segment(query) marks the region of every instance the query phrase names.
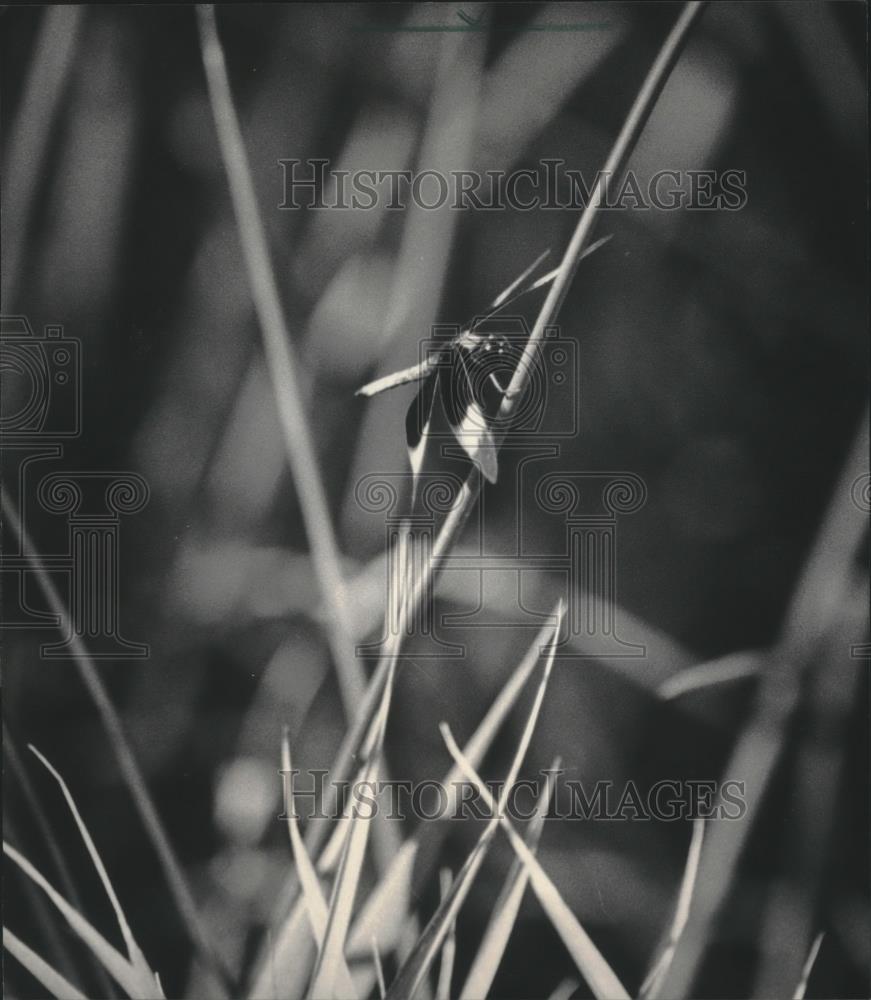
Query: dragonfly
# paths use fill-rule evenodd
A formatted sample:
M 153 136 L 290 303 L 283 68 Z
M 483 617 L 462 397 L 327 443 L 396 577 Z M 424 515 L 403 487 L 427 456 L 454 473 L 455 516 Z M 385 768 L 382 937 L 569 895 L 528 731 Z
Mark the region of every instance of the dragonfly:
M 420 382 L 420 388 L 406 414 L 406 438 L 414 484 L 426 462 L 426 453 L 434 425 L 441 416 L 470 460 L 477 465 L 488 482 L 495 483 L 498 475 L 497 446 L 493 426 L 519 359 L 516 338 L 489 327 L 508 306 L 528 294 L 551 284 L 559 271 L 555 268 L 535 277 L 551 251 L 545 250 L 473 320 L 466 324 L 456 335 L 429 349 L 425 358 L 416 364 L 371 381 L 356 391 L 357 396 L 372 397 L 394 388 Z M 580 259 L 592 253 L 611 238 L 607 235 L 589 246 Z

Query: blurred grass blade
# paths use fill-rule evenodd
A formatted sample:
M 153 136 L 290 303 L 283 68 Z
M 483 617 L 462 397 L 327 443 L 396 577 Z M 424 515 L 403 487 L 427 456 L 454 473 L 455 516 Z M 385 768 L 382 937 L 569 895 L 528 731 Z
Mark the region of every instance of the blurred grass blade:
M 385 1000 L 386 992 L 386 984 L 378 947 L 377 939 L 373 936 L 372 941 L 372 949 L 373 961 L 380 1000 Z
M 293 804 L 293 787 L 290 750 L 288 734 L 286 729 L 282 737 L 282 771 L 288 775 L 289 784 L 287 822 L 292 849 L 313 935 L 319 948 L 323 946 L 327 923 L 328 907 L 322 891 L 319 878 L 305 848 L 298 826 Z M 342 995 L 350 998 L 355 996 L 352 978 L 343 958 L 340 958 L 336 973 L 337 983 Z M 303 975 L 302 970 L 296 969 L 298 975 Z
M 353 802 L 349 799 L 343 810 L 342 815 L 336 823 L 334 830 L 317 860 L 316 868 L 320 876 L 326 876 L 334 873 L 340 863 L 352 816 Z M 366 766 L 357 771 L 356 784 L 358 785 L 365 780 Z
M 550 995 L 548 1000 L 569 1000 L 573 995 L 580 985 L 577 980 L 570 978 L 566 978 L 560 982 L 554 991 Z
M 557 638 L 563 614 L 563 605 L 559 603 L 556 623 L 552 628 L 548 657 L 524 730 L 513 758 L 498 805 L 490 798 L 489 805 L 493 814 L 472 852 L 467 859 L 450 889 L 445 895 L 391 986 L 388 995 L 388 1000 L 398 1000 L 413 996 L 419 985 L 426 977 L 433 961 L 455 921 L 458 913 L 468 894 L 487 853 L 529 747 L 540 713 L 553 665 Z M 440 730 L 449 732 L 447 725 L 442 722 Z
M 511 936 L 529 880 L 528 871 L 519 859 L 515 859 L 508 876 L 493 909 L 493 913 L 460 995 L 461 1000 L 475 1000 L 488 995 Z M 531 852 L 535 853 L 550 805 L 555 784 L 554 774 L 559 770 L 560 762 L 558 757 L 553 764 L 535 814 L 529 824 L 526 840 Z
M 531 884 L 541 904 L 597 1000 L 629 1000 L 629 994 L 580 924 L 543 868 L 507 819 L 502 817 L 499 821 L 517 855 L 529 871 Z M 465 776 L 474 783 L 488 807 L 495 810 L 496 804 L 489 790 L 480 777 L 465 759 L 447 727 L 441 727 L 449 751 L 460 766 Z
M 670 967 L 678 943 L 688 920 L 693 893 L 695 888 L 704 837 L 705 824 L 703 819 L 697 817 L 694 821 L 692 834 L 674 916 L 663 950 L 651 969 L 639 991 L 639 997 L 651 1000 L 659 996 L 659 992 Z
M 310 994 L 316 1000 L 330 1000 L 335 994 L 338 971 L 344 960 L 345 943 L 350 925 L 354 903 L 364 860 L 370 824 L 375 817 L 362 816 L 356 808 L 352 815 L 350 828 L 345 841 L 343 853 L 333 887 L 324 940 L 316 963 Z M 377 717 L 374 721 L 374 747 L 365 773 L 364 782 L 375 788 L 395 676 L 395 661 L 386 683 Z
M 143 973 L 139 968 L 135 967 L 119 952 L 80 914 L 70 905 L 32 864 L 5 840 L 3 846 L 4 853 L 13 861 L 41 888 L 64 917 L 72 929 L 132 1000 L 163 1000 L 163 996 L 154 977 Z
M 818 954 L 824 935 L 821 931 L 813 941 L 806 960 L 802 970 L 801 979 L 794 992 L 792 1000 L 804 1000 L 809 979 L 818 955 Z
M 136 942 L 101 857 L 64 779 L 48 760 L 32 745 L 28 744 L 28 748 L 44 766 L 59 785 L 112 907 L 119 925 L 127 950 L 130 963 L 146 976 L 153 976 L 141 950 Z
M 764 664 L 764 657 L 760 653 L 753 651 L 743 651 L 728 654 L 719 658 L 689 667 L 671 676 L 658 687 L 657 695 L 664 700 L 673 700 L 694 691 L 758 675 Z
M 411 906 L 411 881 L 419 844 L 416 838 L 409 838 L 402 846 L 390 869 L 367 898 L 349 936 L 348 950 L 350 955 L 356 956 L 365 953 L 365 942 L 377 934 L 383 953 L 387 953 L 395 948 L 405 926 L 405 920 Z
M 4 926 L 3 931 L 3 945 L 31 974 L 49 993 L 58 1000 L 86 1000 L 85 996 L 63 976 L 49 965 L 49 964 Z
M 296 361 L 289 335 L 251 174 L 250 167 L 232 95 L 213 5 L 199 4 L 197 10 L 202 54 L 216 131 L 229 186 L 252 297 L 262 335 L 263 345 L 288 459 L 312 555 L 312 564 L 322 597 L 330 612 L 326 620 L 326 631 L 347 719 L 351 720 L 366 687 L 362 667 L 355 655 L 347 623 L 345 589 L 339 554 L 326 495 L 299 388 Z
M 56 134 L 56 123 L 69 91 L 68 83 L 86 7 L 71 5 L 46 5 L 43 9 L 35 51 L 30 63 L 20 105 L 6 145 L 9 151 L 3 172 L 2 199 L 2 291 L 3 313 L 10 313 L 15 307 L 19 289 L 19 280 L 25 269 L 27 229 L 45 173 L 52 140 Z
M 307 974 L 312 967 L 317 951 L 317 947 L 310 930 L 311 924 L 308 908 L 303 893 L 297 900 L 292 911 L 282 925 L 278 938 L 269 933 L 269 938 L 272 943 L 267 952 L 267 957 L 260 967 L 247 994 L 249 1000 L 274 1000 L 279 995 L 274 987 L 276 982 L 282 982 L 282 997 L 286 1000 L 299 1000 L 304 997 L 308 983 Z
M 456 915 L 451 922 L 442 948 L 440 965 L 436 991 L 436 1000 L 450 1000 L 450 989 L 453 973 L 456 950 Z M 446 899 L 450 892 L 452 880 L 450 869 L 443 869 L 440 874 L 441 892 L 442 902 Z

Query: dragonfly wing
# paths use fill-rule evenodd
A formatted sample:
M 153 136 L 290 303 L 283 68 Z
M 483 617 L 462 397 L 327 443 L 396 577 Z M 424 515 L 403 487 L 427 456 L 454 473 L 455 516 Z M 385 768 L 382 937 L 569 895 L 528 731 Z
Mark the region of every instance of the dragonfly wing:
M 457 435 L 459 442 L 471 460 L 478 465 L 488 482 L 496 483 L 498 475 L 497 448 L 495 440 L 487 422 L 486 416 L 480 406 L 474 401 L 467 407 L 462 419 Z
M 420 391 L 410 405 L 406 415 L 406 436 L 411 467 L 415 481 L 421 471 L 439 378 L 439 370 L 431 372 L 422 385 Z
M 497 309 L 506 303 L 514 292 L 527 281 L 531 275 L 547 257 L 551 251 L 547 249 L 530 265 L 506 288 L 494 299 L 488 309 Z
M 386 376 L 373 380 L 356 391 L 355 395 L 370 397 L 397 386 L 421 380 L 427 376 L 436 363 L 433 359 L 427 358 L 422 362 Z
M 530 283 L 524 284 L 550 251 L 546 251 L 492 303 L 481 319 L 489 319 L 501 310 L 526 294 L 550 284 L 559 272 L 559 267 L 553 269 Z M 583 251 L 578 260 L 583 260 L 605 244 L 612 238 L 612 234 L 608 234 L 596 241 Z
M 486 479 L 492 483 L 496 482 L 498 469 L 496 444 L 486 415 L 479 401 L 475 398 L 473 376 L 468 364 L 468 359 L 464 358 L 462 351 L 458 350 L 450 384 L 444 383 L 441 394 L 443 406 L 448 423 L 458 442 L 473 463 L 478 465 Z

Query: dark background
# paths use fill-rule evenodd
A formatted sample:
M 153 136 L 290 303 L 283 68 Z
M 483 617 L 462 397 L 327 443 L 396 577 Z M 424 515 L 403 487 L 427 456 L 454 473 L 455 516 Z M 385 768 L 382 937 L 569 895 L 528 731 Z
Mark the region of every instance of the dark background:
M 278 734 L 287 722 L 301 766 L 326 767 L 341 734 L 341 712 L 322 632 L 305 538 L 279 434 L 205 88 L 193 9 L 185 6 L 82 7 L 73 59 L 43 157 L 17 178 L 8 173 L 22 99 L 47 11 L 14 5 L 3 10 L 3 313 L 27 314 L 35 330 L 54 322 L 82 343 L 83 431 L 51 469 L 139 471 L 152 489 L 147 509 L 121 522 L 121 623 L 126 638 L 150 643 L 150 660 L 102 667 L 169 831 L 231 965 L 243 965 L 290 861 L 278 815 Z M 714 3 L 702 18 L 632 161 L 642 176 L 658 169 L 746 169 L 748 200 L 741 212 L 605 212 L 597 230 L 614 238 L 582 265 L 559 320 L 581 355 L 580 434 L 563 448 L 555 468 L 633 471 L 647 483 L 647 505 L 620 521 L 619 594 L 624 638 L 648 645 L 648 661 L 571 660 L 558 668 L 529 761 L 533 770 L 559 752 L 581 778 L 718 777 L 755 688 L 749 679 L 664 704 L 654 686 L 690 664 L 772 643 L 868 398 L 865 5 Z M 327 158 L 345 168 L 428 168 L 425 131 L 478 109 L 472 160 L 480 169 L 528 167 L 555 156 L 593 177 L 679 7 L 651 4 L 553 5 L 549 18 L 602 23 L 600 31 L 546 34 L 525 30 L 546 14 L 529 4 L 493 5 L 487 36 L 359 30 L 455 15 L 402 5 L 221 5 L 218 21 L 291 334 L 305 373 L 307 407 L 360 616 L 360 639 L 374 632 L 382 595 L 356 576 L 383 548 L 383 529 L 353 506 L 353 484 L 366 472 L 405 469 L 402 419 L 409 392 L 367 403 L 352 392 L 375 373 L 410 363 L 433 321 L 457 322 L 476 312 L 548 245 L 561 254 L 577 212 L 452 213 L 418 234 L 422 262 L 401 263 L 406 214 L 282 211 L 280 158 Z M 62 769 L 94 834 L 134 925 L 170 996 L 184 987 L 189 952 L 154 859 L 73 665 L 39 660 L 39 646 L 53 635 L 5 631 L 4 717 L 19 750 L 31 741 Z M 627 984 L 639 982 L 671 907 L 689 833 L 663 824 L 565 825 L 545 831 L 541 859 Z M 809 996 L 868 996 L 867 689 L 842 722 L 844 772 L 825 844 L 825 888 L 812 903 L 827 934 Z M 468 659 L 404 671 L 390 741 L 393 777 L 428 778 L 447 769 L 436 724 L 469 733 L 528 643 L 530 633 L 496 629 L 468 635 Z M 736 996 L 752 982 L 763 899 L 789 828 L 790 777 L 784 773 L 768 803 L 700 990 L 707 996 Z M 550 991 L 571 966 L 535 904 L 527 902 L 496 995 L 525 996 Z M 459 964 L 467 963 L 509 857 L 501 843 L 460 923 Z M 25 761 L 83 884 L 94 882 L 70 822 L 44 773 Z M 35 861 L 46 857 L 7 768 L 8 835 Z M 38 934 L 17 874 L 7 876 L 6 922 L 29 941 Z M 39 546 L 48 552 L 64 535 L 31 495 L 24 499 Z M 501 483 L 485 495 L 496 526 L 509 523 L 511 495 Z M 445 861 L 458 867 L 476 833 L 462 830 L 450 836 Z M 535 584 L 535 607 L 551 607 L 558 588 L 546 573 Z M 16 995 L 35 995 L 28 977 L 11 961 L 5 973 Z M 436 130 L 436 155 L 453 163 L 452 133 Z M 13 183 L 31 208 L 23 219 L 6 203 Z M 488 773 L 502 774 L 510 739 L 493 753 Z M 94 886 L 85 895 L 95 922 L 103 904 Z M 461 608 L 466 597 L 445 586 L 444 601 Z M 454 227 L 448 254 L 437 243 L 445 225 Z M 439 60 L 451 56 L 460 70 L 439 75 Z M 449 90 L 467 82 L 467 102 Z M 436 896 L 426 884 L 422 913 Z

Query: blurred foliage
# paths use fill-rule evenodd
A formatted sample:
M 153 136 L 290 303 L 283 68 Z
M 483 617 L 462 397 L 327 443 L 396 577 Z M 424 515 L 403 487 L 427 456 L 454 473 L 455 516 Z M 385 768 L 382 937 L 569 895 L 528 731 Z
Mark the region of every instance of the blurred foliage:
M 541 766 L 559 752 L 571 777 L 651 780 L 716 775 L 746 712 L 752 680 L 698 694 L 694 711 L 656 699 L 644 671 L 666 678 L 689 663 L 771 642 L 868 395 L 864 5 L 713 3 L 657 107 L 633 162 L 636 170 L 746 169 L 749 199 L 742 212 L 605 212 L 599 228 L 614 239 L 583 264 L 560 317 L 581 356 L 580 435 L 564 448 L 554 468 L 632 470 L 647 482 L 647 506 L 620 522 L 619 592 L 627 639 L 648 644 L 651 659 L 627 666 L 585 659 L 558 668 L 531 757 Z M 128 635 L 151 643 L 151 660 L 104 669 L 167 824 L 231 964 L 246 961 L 290 861 L 278 815 L 278 737 L 287 722 L 301 767 L 326 767 L 343 728 L 298 508 L 290 484 L 204 85 L 192 8 L 100 5 L 84 8 L 73 60 L 43 162 L 28 164 L 33 206 L 20 239 L 4 227 L 3 255 L 20 254 L 18 285 L 3 312 L 27 313 L 35 329 L 53 321 L 82 341 L 84 434 L 66 446 L 61 468 L 139 470 L 152 487 L 149 507 L 122 525 L 122 620 Z M 575 212 L 430 213 L 282 211 L 280 158 L 330 158 L 335 169 L 524 168 L 557 156 L 593 177 L 676 11 L 675 4 L 547 5 L 550 18 L 608 20 L 602 32 L 549 33 L 524 30 L 544 16 L 538 4 L 494 5 L 488 35 L 360 31 L 360 27 L 445 16 L 426 5 L 220 5 L 219 23 L 291 332 L 304 363 L 308 409 L 358 606 L 360 638 L 378 627 L 383 530 L 353 504 L 353 484 L 368 472 L 406 469 L 402 419 L 409 395 L 364 403 L 352 391 L 375 371 L 411 363 L 432 322 L 470 317 L 545 247 L 564 247 Z M 164 982 L 181 988 L 190 956 L 89 704 L 70 666 L 36 661 L 44 636 L 10 632 L 5 644 L 5 713 L 13 732 L 63 764 L 151 955 L 161 955 Z M 569 825 L 545 831 L 540 857 L 628 983 L 640 977 L 671 907 L 689 833 L 663 824 Z M 410 665 L 401 676 L 390 742 L 392 776 L 420 780 L 446 768 L 438 721 L 466 734 L 517 659 L 518 632 L 498 628 L 464 635 L 472 662 Z M 818 970 L 828 996 L 867 996 L 867 718 L 855 710 L 827 891 L 818 904 L 831 933 Z M 755 905 L 781 832 L 776 813 L 767 817 L 712 961 L 713 996 L 744 990 L 756 955 Z M 9 145 L 47 10 L 13 6 L 3 10 L 2 128 Z M 552 932 L 528 900 L 495 993 L 526 997 L 541 988 L 529 959 L 549 957 L 555 984 L 570 965 Z M 500 841 L 459 926 L 457 966 L 465 968 L 510 857 Z M 501 485 L 486 490 L 489 538 L 510 538 L 512 493 Z M 551 607 L 559 582 L 542 573 L 529 596 L 535 607 Z M 478 834 L 460 828 L 445 850 L 456 868 Z M 463 609 L 473 597 L 444 585 L 444 606 Z M 488 765 L 498 775 L 516 731 Z M 7 810 L 17 817 L 22 800 L 10 784 Z M 424 889 L 423 910 L 436 902 L 434 883 Z M 512 622 L 497 594 L 493 616 Z M 559 544 L 543 525 L 536 543 Z

